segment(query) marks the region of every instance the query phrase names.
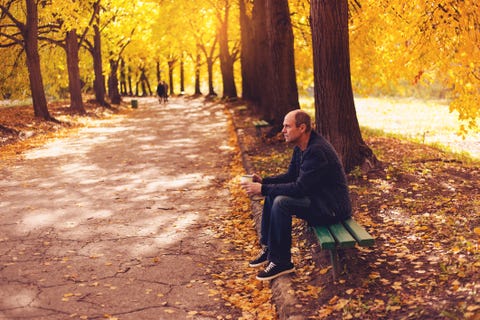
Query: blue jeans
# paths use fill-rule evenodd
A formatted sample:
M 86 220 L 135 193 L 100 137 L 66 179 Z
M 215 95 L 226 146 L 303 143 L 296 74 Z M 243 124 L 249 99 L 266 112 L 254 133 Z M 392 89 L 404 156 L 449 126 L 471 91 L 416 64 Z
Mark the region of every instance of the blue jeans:
M 268 260 L 278 265 L 286 264 L 291 262 L 292 226 L 292 216 L 294 215 L 302 219 L 308 220 L 312 213 L 310 207 L 311 203 L 310 199 L 306 197 L 300 198 L 295 198 L 281 195 L 276 197 L 266 196 L 264 204 L 261 225 L 261 236 L 260 243 L 268 248 Z

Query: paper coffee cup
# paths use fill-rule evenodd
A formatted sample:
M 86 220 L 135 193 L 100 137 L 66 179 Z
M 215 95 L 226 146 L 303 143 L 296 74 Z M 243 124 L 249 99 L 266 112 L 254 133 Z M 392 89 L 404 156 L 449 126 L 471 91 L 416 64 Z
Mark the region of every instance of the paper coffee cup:
M 253 182 L 253 175 L 243 175 L 242 177 L 241 175 L 240 182 L 242 183 Z

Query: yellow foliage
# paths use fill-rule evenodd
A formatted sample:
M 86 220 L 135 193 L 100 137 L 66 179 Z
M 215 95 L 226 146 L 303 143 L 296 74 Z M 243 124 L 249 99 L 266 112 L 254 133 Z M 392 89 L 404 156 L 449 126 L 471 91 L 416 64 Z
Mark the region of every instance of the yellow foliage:
M 398 94 L 407 89 L 403 94 L 410 95 L 417 92 L 451 99 L 451 110 L 458 111 L 460 119 L 470 119 L 469 126 L 475 127 L 474 119 L 480 116 L 477 103 L 480 99 L 480 68 L 480 48 L 479 44 L 480 32 L 476 18 L 480 9 L 478 3 L 471 0 L 452 3 L 441 2 L 428 2 L 417 0 L 407 2 L 401 1 L 379 1 L 369 0 L 363 2 L 361 7 L 352 14 L 350 26 L 352 80 L 357 93 L 370 93 L 377 89 L 379 93 Z

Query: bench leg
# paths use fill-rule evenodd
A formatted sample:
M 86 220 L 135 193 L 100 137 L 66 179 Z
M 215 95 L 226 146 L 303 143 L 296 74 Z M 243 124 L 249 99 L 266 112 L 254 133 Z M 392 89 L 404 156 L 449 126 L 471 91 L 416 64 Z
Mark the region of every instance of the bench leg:
M 332 273 L 334 282 L 339 274 L 339 259 L 338 252 L 336 248 L 329 250 L 330 258 L 332 266 Z

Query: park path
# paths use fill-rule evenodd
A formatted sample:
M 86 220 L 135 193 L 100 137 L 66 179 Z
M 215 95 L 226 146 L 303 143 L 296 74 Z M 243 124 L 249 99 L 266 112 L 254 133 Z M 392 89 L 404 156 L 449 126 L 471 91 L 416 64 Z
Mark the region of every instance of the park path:
M 173 99 L 166 105 L 161 105 L 153 98 L 141 98 L 137 109 L 130 114 L 97 121 L 98 125 L 82 129 L 76 134 L 67 138 L 52 141 L 43 146 L 29 151 L 0 170 L 0 319 L 194 319 L 221 319 L 239 316 L 239 311 L 227 306 L 219 297 L 209 294 L 214 287 L 210 273 L 220 267 L 225 244 L 215 236 L 210 217 L 229 213 L 225 209 L 229 194 L 223 183 L 228 177 L 227 167 L 233 152 L 228 144 L 229 132 L 223 105 L 194 100 Z

